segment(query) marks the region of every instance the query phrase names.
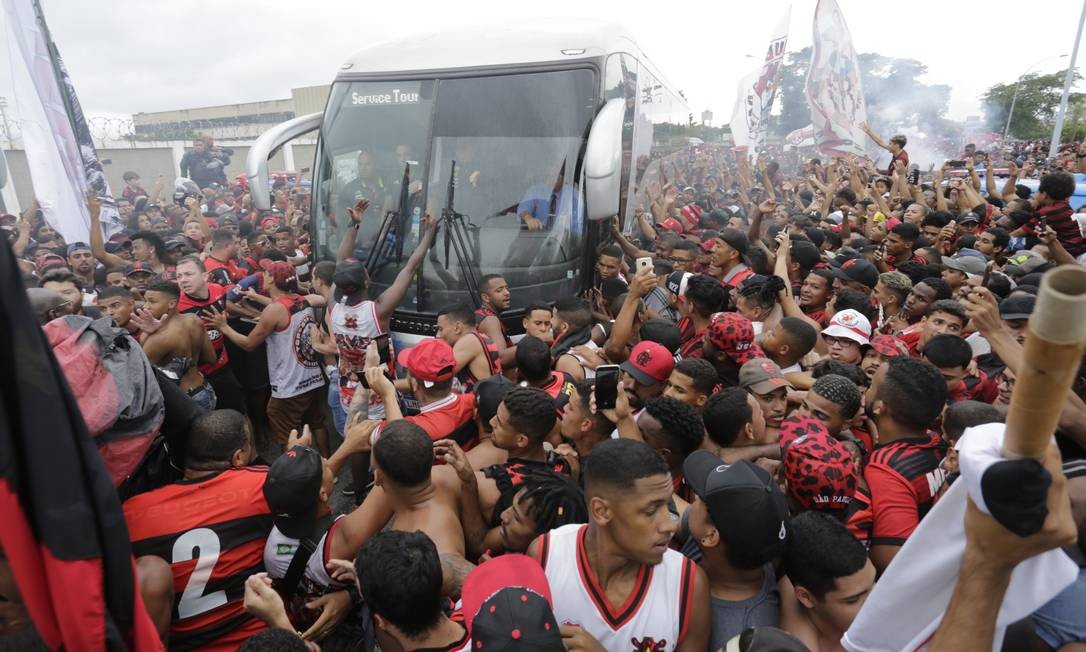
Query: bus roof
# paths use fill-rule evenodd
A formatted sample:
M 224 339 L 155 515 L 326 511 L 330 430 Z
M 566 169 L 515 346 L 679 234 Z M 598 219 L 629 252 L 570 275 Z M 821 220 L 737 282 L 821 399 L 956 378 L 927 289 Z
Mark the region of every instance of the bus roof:
M 341 76 L 350 78 L 357 75 L 506 66 L 546 62 L 565 62 L 603 57 L 613 52 L 628 52 L 642 61 L 647 60 L 625 28 L 615 22 L 580 19 L 542 19 L 476 26 L 412 35 L 377 43 L 356 53 L 341 66 Z

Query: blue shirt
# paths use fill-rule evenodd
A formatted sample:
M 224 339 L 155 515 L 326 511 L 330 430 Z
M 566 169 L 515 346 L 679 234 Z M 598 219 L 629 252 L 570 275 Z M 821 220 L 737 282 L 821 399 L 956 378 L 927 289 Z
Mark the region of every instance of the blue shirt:
M 579 232 L 582 225 L 582 210 L 583 200 L 570 184 L 564 185 L 558 193 L 554 192 L 553 185 L 540 183 L 533 186 L 529 189 L 520 202 L 517 209 L 518 216 L 528 213 L 541 222 L 545 230 L 549 230 L 556 225 L 567 227 L 573 232 Z M 555 209 L 552 215 L 552 205 Z

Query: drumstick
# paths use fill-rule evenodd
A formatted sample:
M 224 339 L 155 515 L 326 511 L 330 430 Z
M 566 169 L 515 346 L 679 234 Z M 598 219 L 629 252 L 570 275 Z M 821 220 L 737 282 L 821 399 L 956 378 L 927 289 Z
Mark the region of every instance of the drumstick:
M 1028 323 L 1022 360 L 1008 410 L 1003 451 L 1007 458 L 1024 457 L 1043 458 L 1056 428 L 1063 405 L 1080 365 L 1086 340 L 1086 268 L 1070 265 L 1064 265 L 1043 275 L 1034 310 Z

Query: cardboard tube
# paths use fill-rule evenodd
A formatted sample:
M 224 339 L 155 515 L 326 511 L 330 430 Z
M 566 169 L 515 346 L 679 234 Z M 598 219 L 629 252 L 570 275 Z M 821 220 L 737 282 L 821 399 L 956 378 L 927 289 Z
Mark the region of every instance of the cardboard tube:
M 1007 458 L 1024 457 L 1043 458 L 1056 428 L 1063 405 L 1080 365 L 1086 340 L 1086 268 L 1065 264 L 1043 276 L 1034 311 L 1029 320 L 1022 359 L 1007 415 L 1004 454 Z

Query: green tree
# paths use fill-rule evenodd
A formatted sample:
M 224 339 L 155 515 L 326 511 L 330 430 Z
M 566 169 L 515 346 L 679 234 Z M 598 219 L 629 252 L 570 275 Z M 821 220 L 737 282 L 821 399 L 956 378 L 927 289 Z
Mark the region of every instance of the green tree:
M 799 51 L 787 53 L 781 69 L 777 97 L 781 113 L 771 115 L 770 129 L 782 137 L 793 131 L 804 127 L 812 122 L 805 93 L 805 85 L 811 57 L 811 47 L 807 47 Z
M 1003 132 L 1013 99 L 1014 111 L 1011 117 L 1009 133 L 1013 137 L 1025 139 L 1045 138 L 1051 135 L 1060 101 L 1066 70 L 1044 75 L 1032 73 L 1012 82 L 993 85 L 981 97 L 987 125 L 992 131 Z M 1068 118 L 1065 122 L 1064 135 L 1066 136 L 1078 126 L 1070 119 L 1073 114 L 1072 107 L 1077 107 L 1084 95 L 1076 93 L 1069 97 Z M 1076 72 L 1075 81 L 1082 79 Z M 1017 100 L 1014 94 L 1017 85 Z

